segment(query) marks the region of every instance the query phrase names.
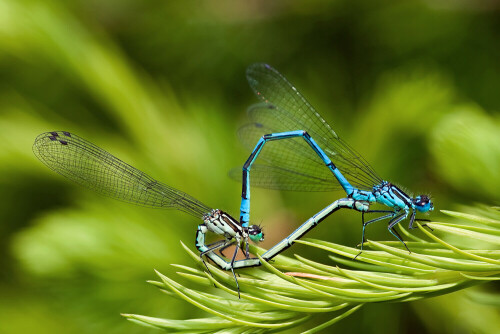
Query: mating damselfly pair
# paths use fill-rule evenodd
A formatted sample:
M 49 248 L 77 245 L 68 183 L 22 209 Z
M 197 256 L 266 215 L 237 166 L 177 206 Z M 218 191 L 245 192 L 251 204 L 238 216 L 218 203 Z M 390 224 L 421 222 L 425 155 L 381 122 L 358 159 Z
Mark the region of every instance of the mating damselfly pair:
M 378 177 L 372 168 L 357 152 L 344 142 L 298 91 L 275 69 L 265 64 L 253 64 L 247 70 L 248 83 L 263 102 L 249 107 L 249 115 L 253 122 L 240 130 L 240 138 L 254 149 L 243 166 L 242 181 L 242 196 L 239 221 L 222 210 L 211 208 L 185 193 L 160 182 L 117 158 L 106 151 L 72 133 L 65 131 L 54 131 L 41 134 L 36 138 L 33 148 L 35 155 L 49 168 L 79 184 L 106 196 L 138 205 L 157 208 L 174 208 L 203 219 L 203 223 L 198 226 L 195 244 L 200 253 L 200 257 L 208 270 L 203 257 L 206 256 L 222 269 L 232 271 L 239 294 L 239 287 L 234 269 L 256 266 L 261 264 L 259 259 L 249 257 L 249 240 L 257 242 L 264 240 L 263 232 L 258 225 L 249 225 L 250 199 L 250 185 L 276 189 L 306 191 L 327 191 L 343 189 L 347 196 L 335 201 L 314 215 L 287 237 L 272 247 L 261 256 L 265 260 L 270 260 L 290 246 L 320 222 L 338 209 L 347 208 L 361 212 L 363 225 L 361 251 L 364 242 L 365 226 L 389 218 L 388 230 L 408 248 L 394 226 L 409 216 L 411 230 L 417 213 L 433 210 L 433 205 L 428 196 L 422 195 L 413 198 L 394 185 Z M 205 234 L 209 231 L 225 238 L 211 244 L 205 244 Z M 217 253 L 232 245 L 236 246 L 233 254 L 229 261 Z M 371 203 L 377 203 L 387 206 L 388 210 L 370 210 Z M 379 217 L 365 221 L 364 213 L 382 213 Z M 245 260 L 235 260 L 239 249 L 245 254 Z M 253 165 L 259 155 L 265 163 Z M 239 178 L 241 171 L 230 173 L 234 177 Z M 300 145 L 298 140 L 305 142 L 308 146 Z M 273 141 L 263 149 L 266 143 Z

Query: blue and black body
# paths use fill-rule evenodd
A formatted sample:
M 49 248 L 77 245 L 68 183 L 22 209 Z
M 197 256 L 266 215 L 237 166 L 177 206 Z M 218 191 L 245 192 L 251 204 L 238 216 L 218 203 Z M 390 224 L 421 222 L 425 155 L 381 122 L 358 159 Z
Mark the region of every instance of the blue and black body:
M 394 227 L 403 220 L 410 216 L 409 228 L 412 229 L 417 212 L 433 211 L 433 205 L 428 195 L 412 197 L 395 185 L 380 178 L 366 161 L 352 148 L 340 138 L 330 126 L 307 101 L 278 71 L 266 64 L 254 64 L 247 69 L 247 78 L 252 89 L 263 102 L 249 107 L 248 114 L 253 122 L 240 129 L 240 139 L 253 150 L 243 167 L 242 199 L 240 211 L 240 220 L 243 227 L 248 226 L 250 207 L 250 185 L 275 189 L 306 191 L 331 191 L 343 189 L 350 200 L 354 201 L 351 208 L 361 212 L 363 227 L 361 250 L 363 245 L 366 225 L 389 218 L 388 229 L 409 250 L 402 238 Z M 371 203 L 379 203 L 389 208 L 386 210 L 369 210 Z M 367 221 L 363 218 L 365 213 L 382 213 L 382 216 Z M 290 244 L 298 238 L 290 237 L 284 239 Z M 264 163 L 253 164 L 259 155 Z M 275 142 L 267 146 L 265 144 L 271 141 Z M 234 169 L 231 173 L 236 178 Z
M 208 269 L 203 257 L 207 256 L 216 264 L 224 270 L 231 270 L 239 291 L 239 286 L 234 271 L 234 264 L 237 253 L 243 243 L 248 243 L 248 239 L 257 242 L 264 240 L 264 235 L 260 227 L 256 225 L 243 228 L 238 221 L 220 209 L 212 209 L 189 195 L 156 180 L 145 173 L 126 163 L 104 150 L 80 137 L 67 131 L 54 131 L 40 134 L 35 140 L 33 150 L 38 159 L 51 169 L 69 179 L 102 195 L 133 204 L 152 208 L 175 209 L 185 212 L 193 216 L 203 219 L 203 223 L 199 225 L 196 234 L 196 247 L 205 266 Z M 232 245 L 236 245 L 233 256 L 229 262 L 218 255 L 215 251 L 224 249 Z M 212 232 L 225 238 L 209 245 L 205 245 L 205 236 L 208 231 Z M 249 260 L 259 260 L 250 258 L 247 252 L 245 257 Z M 244 267 L 243 263 L 239 263 L 238 267 Z

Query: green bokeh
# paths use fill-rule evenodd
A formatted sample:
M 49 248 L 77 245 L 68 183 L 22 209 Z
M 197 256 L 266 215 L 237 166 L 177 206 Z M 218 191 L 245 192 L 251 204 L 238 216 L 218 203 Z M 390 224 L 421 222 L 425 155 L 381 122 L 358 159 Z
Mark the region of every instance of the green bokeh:
M 125 321 L 119 313 L 133 313 L 180 319 L 207 316 L 186 303 L 163 295 L 144 282 L 155 277 L 153 268 L 167 274 L 176 272 L 170 263 L 191 263 L 178 242 L 192 243 L 197 222 L 187 215 L 132 207 L 94 195 L 51 172 L 34 157 L 30 146 L 38 133 L 54 130 L 68 130 L 88 139 L 149 174 L 211 205 L 237 214 L 241 186 L 227 177 L 227 171 L 243 164 L 248 153 L 236 141 L 236 131 L 245 121 L 245 108 L 256 100 L 245 80 L 244 69 L 252 62 L 267 61 L 290 79 L 343 138 L 364 155 L 380 175 L 416 193 L 432 193 L 437 209 L 456 209 L 452 203 L 500 205 L 500 130 L 498 89 L 500 82 L 498 12 L 491 2 L 407 1 L 193 1 L 52 1 L 0 0 L 0 281 L 0 333 L 143 333 L 156 332 Z M 337 332 L 385 333 L 418 332 L 423 333 L 498 332 L 498 307 L 457 292 L 451 296 L 400 305 L 370 305 L 334 326 Z M 282 193 L 255 189 L 252 194 L 252 219 L 266 228 L 266 248 L 341 194 Z M 360 239 L 359 217 L 352 213 L 341 216 L 352 224 L 337 225 L 332 217 L 310 235 L 354 246 Z M 369 238 L 382 241 L 391 237 L 382 225 L 369 228 Z M 296 245 L 294 251 L 314 258 L 314 250 Z M 483 293 L 499 288 L 490 283 Z M 450 323 L 428 320 L 434 316 Z M 476 321 L 483 314 L 485 322 Z

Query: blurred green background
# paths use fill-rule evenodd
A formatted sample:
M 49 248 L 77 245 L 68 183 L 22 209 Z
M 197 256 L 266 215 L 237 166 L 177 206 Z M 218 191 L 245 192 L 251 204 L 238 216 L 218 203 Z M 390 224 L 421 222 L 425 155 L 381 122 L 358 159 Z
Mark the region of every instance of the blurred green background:
M 179 319 L 206 316 L 188 304 L 165 295 L 144 282 L 155 277 L 153 268 L 167 274 L 175 273 L 171 263 L 193 265 L 178 243 L 193 244 L 197 222 L 184 213 L 150 210 L 109 200 L 78 187 L 43 166 L 30 151 L 33 140 L 41 132 L 64 129 L 84 137 L 153 176 L 209 204 L 237 215 L 241 186 L 227 177 L 227 170 L 242 165 L 248 154 L 237 141 L 236 131 L 245 121 L 245 107 L 257 101 L 245 81 L 245 67 L 254 62 L 268 62 L 285 75 L 309 100 L 342 137 L 364 155 L 381 176 L 417 193 L 431 193 L 437 210 L 462 208 L 457 205 L 479 203 L 498 206 L 500 183 L 500 100 L 498 92 L 500 85 L 500 23 L 497 5 L 492 1 L 262 1 L 164 1 L 114 0 L 46 1 L 0 0 L 0 333 L 157 333 L 124 320 L 120 312 Z M 500 327 L 499 310 L 480 297 L 498 289 L 499 285 L 491 284 L 475 290 L 412 303 L 370 305 L 331 328 L 340 333 L 499 333 Z M 252 193 L 252 222 L 265 225 L 267 248 L 342 193 L 284 193 L 255 189 Z M 309 235 L 349 245 L 358 244 L 361 232 L 359 215 L 345 211 L 330 218 Z M 369 227 L 368 239 L 392 240 L 384 225 Z M 324 254 L 298 245 L 286 252 L 324 259 Z M 430 216 L 439 221 L 439 211 Z

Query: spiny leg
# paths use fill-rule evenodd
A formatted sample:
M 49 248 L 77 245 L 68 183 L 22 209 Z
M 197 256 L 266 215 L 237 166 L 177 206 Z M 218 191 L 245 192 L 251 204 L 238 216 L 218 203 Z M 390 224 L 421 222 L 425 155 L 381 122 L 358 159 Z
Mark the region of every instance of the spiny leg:
M 404 241 L 403 240 L 401 236 L 397 230 L 396 231 L 395 227 L 392 227 L 390 230 L 390 232 L 394 235 L 396 235 L 399 240 L 403 243 L 407 250 L 411 253 L 411 252 Z
M 428 219 L 420 219 L 415 217 L 416 213 L 417 212 L 413 212 L 410 220 L 409 229 L 414 229 L 413 225 L 414 221 L 422 221 L 429 222 L 432 220 Z M 431 227 L 426 224 L 422 224 L 422 227 L 427 227 L 430 231 L 434 231 Z
M 406 249 L 411 253 L 411 252 L 402 238 L 399 234 L 394 228 L 396 224 L 398 224 L 401 220 L 405 219 L 407 215 L 406 212 L 405 212 L 400 215 L 394 218 L 389 222 L 388 227 L 389 232 L 395 236 L 398 240 L 402 242 Z
M 425 227 L 426 227 L 432 232 L 434 231 L 431 227 L 426 224 L 423 224 L 420 226 Z M 432 220 L 428 219 L 415 219 L 415 221 L 420 221 L 429 222 Z
M 394 211 L 390 210 L 369 210 L 367 211 L 362 211 L 362 215 L 363 233 L 361 247 L 365 241 L 364 234 L 364 225 L 365 227 L 364 218 L 364 214 L 367 213 L 388 213 L 391 215 L 387 215 L 376 218 L 367 222 L 366 225 L 370 224 L 370 223 L 385 219 L 386 218 L 389 216 L 393 216 L 394 215 Z
M 203 258 L 204 255 L 220 248 L 228 247 L 233 244 L 234 244 L 235 241 L 225 240 L 220 240 L 216 242 L 215 241 L 214 246 L 213 246 L 205 251 L 200 253 L 200 258 L 202 262 L 211 276 L 213 277 L 204 259 Z
M 413 224 L 415 220 L 416 216 L 416 212 L 414 211 L 412 211 L 412 212 L 409 223 L 409 227 L 410 231 L 412 229 L 414 229 Z
M 366 226 L 370 224 L 381 220 L 388 219 L 394 216 L 394 212 L 393 211 L 389 211 L 390 213 L 386 215 L 379 217 L 373 219 L 367 222 L 364 222 L 364 213 L 366 212 L 362 212 L 362 222 L 363 226 L 362 231 L 362 239 L 361 248 L 360 252 L 352 259 L 354 260 L 362 253 L 363 249 L 363 244 L 365 240 L 365 230 Z M 373 211 L 367 211 L 369 213 Z M 373 210 L 375 211 L 373 212 L 379 212 L 377 211 Z M 379 210 L 382 212 L 383 212 L 383 210 Z
M 230 266 L 234 279 L 236 283 L 238 294 L 239 299 L 241 298 L 240 294 L 240 290 L 238 281 L 235 274 L 233 266 L 234 264 L 235 258 L 236 258 L 239 247 L 238 243 L 235 248 L 235 251 L 232 258 L 231 262 L 231 266 Z

